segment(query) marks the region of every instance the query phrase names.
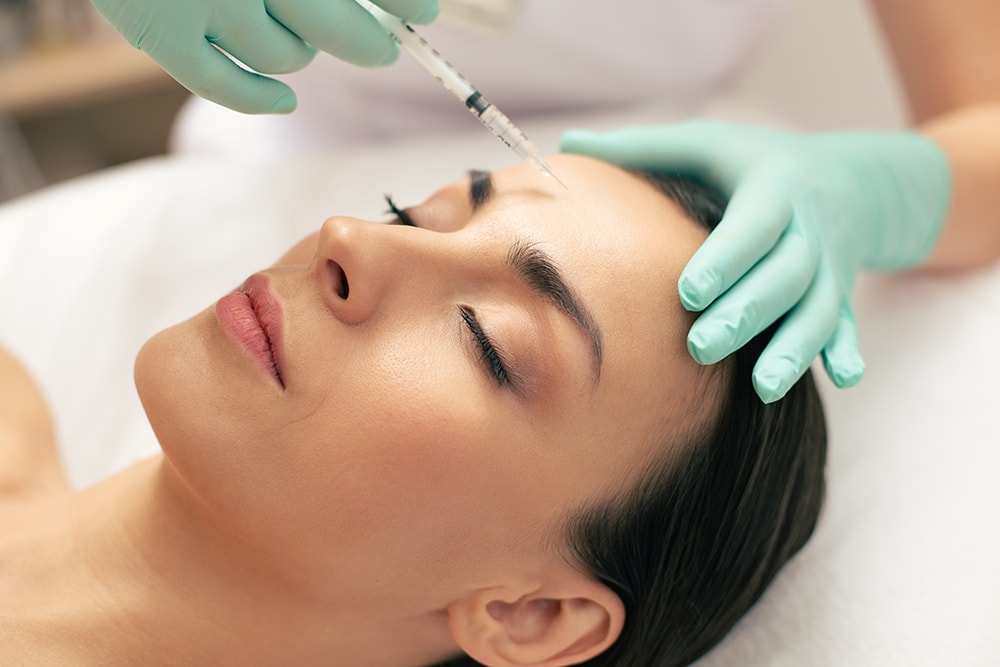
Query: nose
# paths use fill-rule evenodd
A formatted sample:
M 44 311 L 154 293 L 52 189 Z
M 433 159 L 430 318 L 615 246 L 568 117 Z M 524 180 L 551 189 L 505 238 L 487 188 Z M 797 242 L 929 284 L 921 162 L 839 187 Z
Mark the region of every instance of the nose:
M 440 269 L 440 259 L 431 256 L 442 253 L 426 240 L 419 238 L 432 232 L 345 217 L 331 217 L 323 223 L 318 238 L 314 269 L 323 297 L 334 316 L 346 324 L 361 324 L 372 318 L 401 285 L 420 282 L 415 274 L 418 266 L 437 261 Z

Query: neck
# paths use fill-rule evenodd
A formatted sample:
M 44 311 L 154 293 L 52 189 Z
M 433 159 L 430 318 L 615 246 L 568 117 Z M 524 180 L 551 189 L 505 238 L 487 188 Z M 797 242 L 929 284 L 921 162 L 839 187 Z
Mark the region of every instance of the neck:
M 0 518 L 0 636 L 0 644 L 18 647 L 31 664 L 65 663 L 68 656 L 73 664 L 360 665 L 395 667 L 427 665 L 440 659 L 452 645 L 445 618 L 440 612 L 394 615 L 353 605 L 348 610 L 334 600 L 321 600 L 284 579 L 274 565 L 262 562 L 228 534 L 223 523 L 202 506 L 166 460 L 158 456 L 85 491 L 2 511 Z

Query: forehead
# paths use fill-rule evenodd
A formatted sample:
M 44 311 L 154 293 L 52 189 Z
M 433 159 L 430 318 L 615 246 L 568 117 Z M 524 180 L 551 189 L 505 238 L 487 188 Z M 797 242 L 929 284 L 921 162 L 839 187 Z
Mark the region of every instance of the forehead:
M 681 307 L 676 286 L 681 270 L 707 234 L 683 214 L 679 207 L 644 180 L 608 164 L 579 156 L 559 155 L 549 162 L 567 190 L 525 165 L 495 174 L 497 205 L 491 212 L 495 221 L 518 229 L 548 249 L 594 316 L 603 334 L 604 359 L 598 388 L 577 406 L 584 411 L 573 420 L 590 434 L 605 439 L 631 437 L 647 442 L 670 430 L 684 431 L 704 389 L 704 370 L 690 358 L 684 341 L 693 317 Z M 517 191 L 527 196 L 503 196 Z

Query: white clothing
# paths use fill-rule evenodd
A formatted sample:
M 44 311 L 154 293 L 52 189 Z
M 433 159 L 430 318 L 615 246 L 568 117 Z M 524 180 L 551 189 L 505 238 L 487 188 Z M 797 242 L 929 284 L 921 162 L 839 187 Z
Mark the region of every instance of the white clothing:
M 662 99 L 679 109 L 693 108 L 719 91 L 790 5 L 791 0 L 638 0 L 612 3 L 605 0 L 574 0 L 570 3 L 550 0 L 524 0 L 512 28 L 501 34 L 471 29 L 448 19 L 444 2 L 442 16 L 432 25 L 418 28 L 419 33 L 517 124 L 548 114 L 621 109 Z M 477 121 L 404 51 L 392 67 L 373 69 L 355 67 L 322 52 L 306 70 L 282 77 L 297 93 L 299 105 L 289 116 L 248 116 L 196 98 L 180 114 L 171 143 L 173 152 L 249 155 L 298 154 L 404 135 L 473 127 Z

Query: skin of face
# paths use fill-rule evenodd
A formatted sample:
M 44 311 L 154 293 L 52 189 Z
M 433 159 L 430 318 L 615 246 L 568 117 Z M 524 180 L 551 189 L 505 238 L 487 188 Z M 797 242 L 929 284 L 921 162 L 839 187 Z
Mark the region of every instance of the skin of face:
M 691 320 L 676 298 L 677 275 L 705 236 L 675 205 L 640 179 L 607 164 L 577 156 L 552 156 L 551 165 L 568 190 L 524 164 L 495 174 L 492 199 L 473 211 L 467 178 L 447 186 L 408 211 L 417 228 L 334 216 L 253 280 L 274 298 L 282 333 L 273 335 L 282 385 L 222 328 L 214 307 L 151 338 L 139 354 L 134 371 L 139 395 L 167 459 L 225 533 L 245 544 L 247 557 L 272 566 L 274 576 L 314 599 L 335 599 L 383 613 L 400 615 L 445 608 L 464 593 L 531 579 L 563 557 L 560 526 L 569 511 L 627 487 L 641 468 L 691 429 L 703 411 L 706 372 L 688 356 L 683 342 Z M 573 319 L 522 281 L 507 264 L 510 246 L 520 240 L 548 253 L 601 331 L 602 363 L 595 373 L 592 340 Z M 461 315 L 472 311 L 482 331 L 501 350 L 513 381 L 502 385 L 483 364 L 481 344 Z

